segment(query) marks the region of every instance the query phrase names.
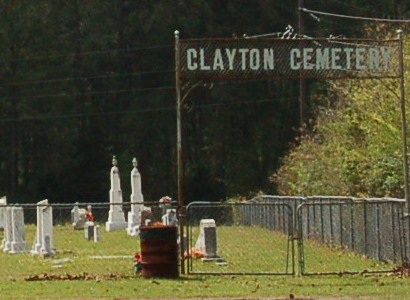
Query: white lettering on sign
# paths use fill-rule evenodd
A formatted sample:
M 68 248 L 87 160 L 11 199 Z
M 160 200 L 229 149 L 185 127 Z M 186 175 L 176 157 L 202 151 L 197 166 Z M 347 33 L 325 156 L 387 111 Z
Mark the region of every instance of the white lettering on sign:
M 340 70 L 342 69 L 342 65 L 340 63 L 340 54 L 342 50 L 343 49 L 337 48 L 332 48 L 331 51 L 332 55 L 330 56 L 332 57 L 331 64 L 331 68 L 335 70 Z
M 312 48 L 303 48 L 302 50 L 298 48 L 294 48 L 290 50 L 290 69 L 295 70 L 349 70 L 353 69 L 358 70 L 388 70 L 391 57 L 391 49 L 388 47 L 381 47 L 377 48 L 318 48 L 315 50 Z
M 234 60 L 236 52 L 236 49 L 225 49 L 226 55 L 228 59 L 229 66 L 229 70 L 233 70 L 234 68 Z
M 274 54 L 273 49 L 269 48 L 262 49 L 254 48 L 243 48 L 231 49 L 227 48 L 223 49 L 217 48 L 210 54 L 205 52 L 205 48 L 194 49 L 196 48 L 190 48 L 186 50 L 187 64 L 187 70 L 192 71 L 198 70 L 205 71 L 231 70 L 239 69 L 244 71 L 249 70 L 257 71 L 260 70 L 274 70 Z
M 304 70 L 311 71 L 329 70 L 380 71 L 385 71 L 389 70 L 392 57 L 392 48 L 388 47 L 308 47 L 302 48 L 296 47 L 290 49 L 288 54 L 281 52 L 281 57 L 276 61 L 280 66 L 279 70 L 286 70 L 286 68 L 296 71 Z M 186 69 L 189 71 L 234 71 L 243 72 L 250 71 L 254 72 L 263 71 L 270 71 L 275 69 L 275 57 L 273 48 L 215 48 L 211 50 L 204 48 L 186 48 Z

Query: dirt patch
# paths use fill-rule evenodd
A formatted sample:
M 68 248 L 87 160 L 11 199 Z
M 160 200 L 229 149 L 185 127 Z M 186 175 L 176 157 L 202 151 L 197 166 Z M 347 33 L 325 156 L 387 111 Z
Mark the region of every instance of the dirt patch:
M 70 281 L 77 280 L 87 280 L 100 281 L 111 280 L 124 279 L 131 278 L 128 276 L 122 276 L 117 274 L 111 273 L 103 275 L 93 275 L 83 272 L 85 273 L 77 274 L 70 274 L 54 275 L 45 273 L 45 274 L 29 276 L 25 278 L 25 281 L 59 281 L 66 280 Z

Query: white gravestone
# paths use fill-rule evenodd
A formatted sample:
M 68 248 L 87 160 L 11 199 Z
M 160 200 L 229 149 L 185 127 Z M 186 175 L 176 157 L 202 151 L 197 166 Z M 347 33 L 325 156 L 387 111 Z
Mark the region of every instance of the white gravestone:
M 4 230 L 5 224 L 5 220 L 4 213 L 5 215 L 6 206 L 4 205 L 7 205 L 7 200 L 6 196 L 4 196 L 0 198 L 0 230 Z
M 202 219 L 200 222 L 200 231 L 198 239 L 195 245 L 195 248 L 202 252 L 205 258 L 218 258 L 217 252 L 217 248 L 216 227 L 215 220 L 211 219 Z
M 27 252 L 28 250 L 26 239 L 26 236 L 24 220 L 24 212 L 22 207 L 11 207 L 12 233 L 12 240 L 10 244 L 10 253 L 14 254 L 19 253 Z
M 12 222 L 11 211 L 11 207 L 6 207 L 4 213 L 4 237 L 2 241 L 2 245 L 1 245 L 4 252 L 6 252 L 10 251 L 11 247 L 12 235 L 12 227 L 13 229 Z
M 99 225 L 95 225 L 94 228 L 94 235 L 93 233 L 94 242 L 96 243 L 100 241 L 100 232 L 99 227 L 100 227 Z
M 94 239 L 94 231 L 95 225 L 93 221 L 87 221 L 84 226 L 84 235 L 86 240 L 90 241 Z
M 37 224 L 36 237 L 34 245 L 33 244 L 32 254 L 37 254 L 45 256 L 51 256 L 55 254 L 55 249 L 53 243 L 53 221 L 52 208 L 49 204 L 47 199 L 37 202 Z
M 159 200 L 159 204 L 158 206 L 161 210 L 161 214 L 163 215 L 167 213 L 168 212 L 166 211 L 172 207 L 172 198 L 168 196 L 164 196 Z
M 165 214 L 162 217 L 162 222 L 164 225 L 173 226 L 177 226 L 178 224 L 177 213 L 176 209 L 167 209 Z
M 73 229 L 83 229 L 84 227 L 85 222 L 87 221 L 86 210 L 86 209 L 79 208 L 78 203 L 75 203 L 75 205 L 71 211 L 71 221 Z
M 131 210 L 128 214 L 128 224 L 127 231 L 128 235 L 133 236 L 137 236 L 139 231 L 139 227 L 141 224 L 141 213 L 143 209 L 143 197 L 141 185 L 141 176 L 137 168 L 138 163 L 135 157 L 132 162 L 133 166 L 133 170 L 131 172 L 131 186 L 132 192 L 130 197 L 131 205 Z
M 106 231 L 109 231 L 125 229 L 127 228 L 127 223 L 125 220 L 125 216 L 122 207 L 122 203 L 123 203 L 121 187 L 120 182 L 119 170 L 117 166 L 117 161 L 114 155 L 112 162 L 113 166 L 111 169 L 110 175 L 111 183 L 111 187 L 109 195 L 110 199 L 110 208 L 108 217 L 108 221 L 106 223 Z

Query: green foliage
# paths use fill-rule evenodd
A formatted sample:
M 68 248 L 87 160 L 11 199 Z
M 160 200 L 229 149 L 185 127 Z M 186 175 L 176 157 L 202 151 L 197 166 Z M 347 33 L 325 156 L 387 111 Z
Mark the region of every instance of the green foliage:
M 281 194 L 320 195 L 339 195 L 385 197 L 403 197 L 403 163 L 401 131 L 401 119 L 399 91 L 399 80 L 358 80 L 331 82 L 329 94 L 333 97 L 327 101 L 333 103 L 331 107 L 322 108 L 315 123 L 313 130 L 304 134 L 294 149 L 283 159 L 282 166 L 272 178 Z M 406 65 L 410 64 L 410 60 L 406 60 Z M 407 99 L 406 106 L 410 103 Z M 409 99 L 409 93 L 405 98 Z

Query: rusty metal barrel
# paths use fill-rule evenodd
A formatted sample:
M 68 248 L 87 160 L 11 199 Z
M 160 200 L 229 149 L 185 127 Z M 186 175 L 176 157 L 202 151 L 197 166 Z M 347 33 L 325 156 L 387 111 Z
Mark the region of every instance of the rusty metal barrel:
M 175 226 L 141 226 L 140 229 L 141 263 L 141 276 L 145 278 L 157 277 L 174 278 L 179 277 L 178 260 L 177 228 L 176 226 Z

